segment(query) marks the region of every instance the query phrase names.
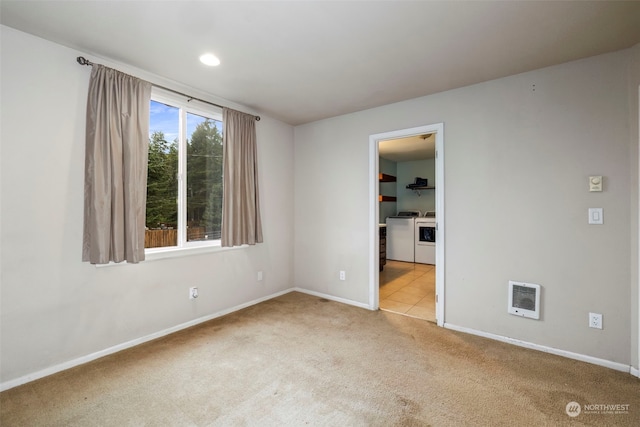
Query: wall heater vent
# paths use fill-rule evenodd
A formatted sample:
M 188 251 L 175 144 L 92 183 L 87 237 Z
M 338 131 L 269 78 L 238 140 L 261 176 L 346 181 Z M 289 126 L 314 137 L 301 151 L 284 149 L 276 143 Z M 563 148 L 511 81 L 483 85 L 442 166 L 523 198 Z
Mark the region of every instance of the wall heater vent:
M 540 309 L 540 285 L 513 281 L 509 281 L 508 310 L 509 313 L 514 315 L 536 319 L 539 319 Z

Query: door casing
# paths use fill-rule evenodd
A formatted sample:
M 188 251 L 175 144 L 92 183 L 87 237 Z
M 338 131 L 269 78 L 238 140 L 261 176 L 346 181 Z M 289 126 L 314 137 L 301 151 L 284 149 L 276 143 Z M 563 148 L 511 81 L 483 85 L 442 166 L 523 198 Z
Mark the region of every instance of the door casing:
M 436 143 L 436 214 L 437 223 L 436 240 L 436 317 L 438 326 L 444 326 L 445 320 L 445 214 L 444 196 L 445 192 L 444 167 L 444 123 L 427 125 L 370 135 L 369 140 L 369 166 L 370 174 L 369 215 L 370 237 L 369 260 L 370 281 L 369 286 L 369 309 L 374 310 L 379 310 L 379 210 L 378 206 L 379 184 L 378 180 L 379 168 L 379 141 L 402 138 L 431 133 L 435 133 Z

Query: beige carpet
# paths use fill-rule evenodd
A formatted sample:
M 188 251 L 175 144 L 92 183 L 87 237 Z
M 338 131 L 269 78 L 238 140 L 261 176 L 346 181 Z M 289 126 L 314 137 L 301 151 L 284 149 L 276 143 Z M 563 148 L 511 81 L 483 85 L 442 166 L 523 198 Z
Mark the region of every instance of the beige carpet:
M 640 425 L 640 381 L 629 374 L 448 330 L 425 321 L 386 312 L 373 312 L 298 293 L 291 293 L 152 342 L 4 392 L 0 394 L 0 425 L 5 426 L 242 426 L 391 426 L 460 425 L 471 426 Z M 629 404 L 627 414 L 585 413 L 586 405 Z M 571 419 L 564 410 L 571 400 L 582 404 L 582 413 Z

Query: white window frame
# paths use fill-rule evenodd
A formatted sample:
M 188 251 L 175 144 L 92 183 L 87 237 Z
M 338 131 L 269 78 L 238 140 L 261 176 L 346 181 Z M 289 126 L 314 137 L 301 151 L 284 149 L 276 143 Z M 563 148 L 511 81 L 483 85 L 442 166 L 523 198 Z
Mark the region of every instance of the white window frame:
M 182 96 L 158 88 L 152 87 L 151 100 L 169 105 L 180 109 L 179 132 L 178 196 L 178 229 L 177 246 L 150 248 L 145 249 L 145 256 L 146 260 L 158 259 L 206 251 L 222 249 L 220 239 L 214 240 L 194 241 L 190 242 L 186 241 L 186 218 L 187 214 L 186 197 L 186 147 L 187 131 L 186 124 L 187 112 L 222 122 L 222 109 L 214 106 L 193 104 Z

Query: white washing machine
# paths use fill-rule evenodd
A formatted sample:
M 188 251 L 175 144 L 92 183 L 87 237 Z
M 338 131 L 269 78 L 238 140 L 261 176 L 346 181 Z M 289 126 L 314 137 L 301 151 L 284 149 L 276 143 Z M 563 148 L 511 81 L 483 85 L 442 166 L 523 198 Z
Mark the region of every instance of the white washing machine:
M 426 212 L 424 217 L 416 218 L 414 224 L 414 240 L 415 244 L 414 257 L 416 263 L 430 264 L 435 265 L 436 261 L 436 223 L 435 212 Z
M 386 222 L 387 234 L 386 238 L 387 246 L 387 259 L 392 260 L 408 262 L 414 263 L 415 239 L 415 220 L 420 217 L 420 211 L 408 210 L 410 211 L 401 211 L 395 216 L 387 217 Z

